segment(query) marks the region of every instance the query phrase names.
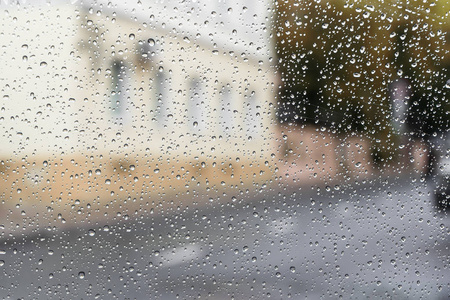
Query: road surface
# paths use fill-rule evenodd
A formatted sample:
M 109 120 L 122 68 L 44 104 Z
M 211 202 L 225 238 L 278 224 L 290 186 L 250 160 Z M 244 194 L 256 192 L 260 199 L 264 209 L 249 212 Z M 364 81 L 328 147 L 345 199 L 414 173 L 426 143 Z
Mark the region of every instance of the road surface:
M 0 245 L 0 266 L 3 275 L 0 284 L 1 298 L 48 299 L 254 299 L 335 299 L 340 297 L 344 299 L 448 299 L 450 292 L 450 255 L 449 216 L 434 210 L 430 185 L 419 178 L 402 178 L 378 179 L 346 186 L 335 185 L 328 187 L 282 187 L 252 194 L 230 191 L 226 201 L 216 202 L 212 199 L 209 205 L 201 209 L 186 209 L 157 216 L 88 228 L 84 226 L 55 233 L 49 232 L 23 238 L 15 237 L 2 241 Z

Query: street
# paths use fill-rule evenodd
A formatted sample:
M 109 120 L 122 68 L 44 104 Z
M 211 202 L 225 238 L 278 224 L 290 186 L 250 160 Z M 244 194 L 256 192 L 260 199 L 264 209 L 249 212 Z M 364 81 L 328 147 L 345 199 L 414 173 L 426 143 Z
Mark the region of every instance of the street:
M 45 231 L 35 236 L 9 238 L 1 242 L 0 262 L 3 276 L 0 282 L 0 297 L 4 299 L 194 299 L 320 299 L 324 298 L 363 299 L 448 299 L 450 292 L 450 239 L 449 234 L 450 220 L 447 215 L 434 209 L 430 185 L 420 178 L 412 177 L 397 178 L 391 177 L 347 185 L 287 187 L 280 184 L 277 189 L 268 188 L 260 193 L 244 193 L 230 189 L 220 202 L 212 200 L 206 207 L 182 209 L 151 217 L 133 218 L 114 224 L 104 224 L 91 228 L 85 226 L 55 233 Z

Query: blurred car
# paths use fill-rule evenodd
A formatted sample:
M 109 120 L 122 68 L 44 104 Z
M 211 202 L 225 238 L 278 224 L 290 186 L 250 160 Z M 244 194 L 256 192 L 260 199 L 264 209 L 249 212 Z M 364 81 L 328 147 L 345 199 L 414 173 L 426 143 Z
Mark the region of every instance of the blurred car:
M 435 137 L 431 142 L 433 155 L 433 181 L 433 185 L 435 201 L 437 208 L 445 210 L 450 207 L 450 132 L 446 132 Z

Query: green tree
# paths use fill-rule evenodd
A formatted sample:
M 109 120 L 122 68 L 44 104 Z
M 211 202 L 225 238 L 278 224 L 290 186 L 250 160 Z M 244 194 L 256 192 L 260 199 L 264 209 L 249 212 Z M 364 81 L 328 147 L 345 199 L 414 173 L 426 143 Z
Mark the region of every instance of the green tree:
M 449 50 L 446 38 L 448 3 L 440 3 L 428 7 L 421 1 L 366 1 L 361 1 L 356 4 L 349 4 L 342 0 L 330 1 L 307 1 L 281 0 L 276 2 L 276 44 L 283 85 L 280 94 L 281 109 L 280 118 L 283 122 L 288 116 L 290 122 L 316 124 L 329 126 L 332 131 L 347 133 L 355 131 L 361 132 L 373 140 L 373 153 L 382 158 L 392 157 L 396 150 L 395 137 L 391 124 L 391 106 L 388 86 L 397 79 L 405 78 L 410 81 L 412 94 L 409 111 L 409 129 L 417 135 L 423 135 L 436 130 L 448 130 L 448 119 L 449 105 L 445 88 L 450 62 L 447 55 Z

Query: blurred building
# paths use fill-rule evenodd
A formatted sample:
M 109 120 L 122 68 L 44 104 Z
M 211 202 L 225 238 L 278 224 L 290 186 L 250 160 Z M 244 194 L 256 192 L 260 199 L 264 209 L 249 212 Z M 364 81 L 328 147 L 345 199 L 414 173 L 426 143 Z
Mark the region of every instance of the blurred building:
M 2 131 L 0 152 L 2 184 L 2 219 L 6 226 L 20 230 L 38 225 L 35 217 L 40 214 L 55 226 L 68 219 L 96 220 L 91 215 L 110 216 L 114 207 L 126 207 L 138 214 L 145 214 L 188 198 L 194 205 L 201 200 L 202 192 L 251 184 L 259 184 L 271 176 L 268 162 L 274 150 L 272 143 L 276 80 L 272 66 L 273 48 L 270 35 L 271 9 L 270 4 L 245 6 L 246 1 L 195 1 L 188 3 L 176 1 L 116 1 L 36 1 L 32 3 L 2 4 L 2 34 L 1 111 L 0 124 Z M 167 195 L 173 195 L 172 200 L 167 203 Z

